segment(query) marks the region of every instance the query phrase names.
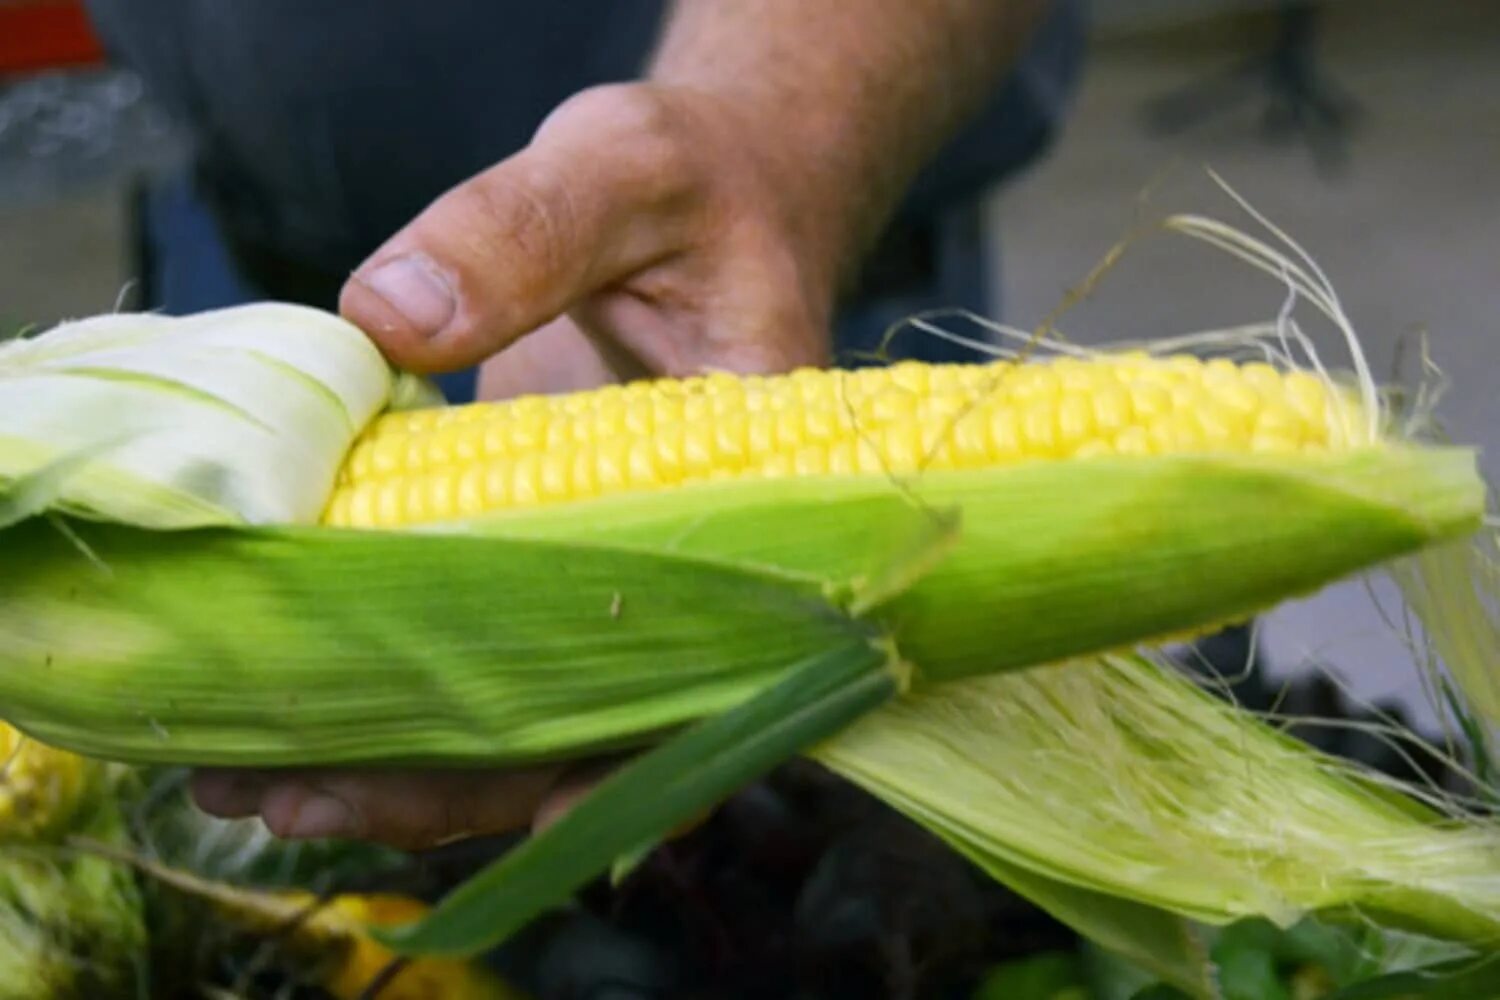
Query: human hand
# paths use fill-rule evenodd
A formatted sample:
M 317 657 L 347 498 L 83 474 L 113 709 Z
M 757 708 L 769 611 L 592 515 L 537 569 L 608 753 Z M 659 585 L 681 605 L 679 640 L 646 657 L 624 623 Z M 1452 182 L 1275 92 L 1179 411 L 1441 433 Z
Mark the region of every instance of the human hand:
M 199 807 L 210 814 L 231 819 L 259 816 L 273 834 L 286 839 L 336 838 L 373 841 L 401 849 L 420 850 L 462 839 L 525 829 L 542 830 L 557 820 L 607 772 L 609 764 L 592 762 L 568 766 L 554 765 L 506 770 L 462 770 L 306 769 L 297 770 L 203 769 L 193 774 L 190 790 Z
M 599 88 L 568 101 L 547 120 L 529 148 L 446 194 L 372 256 L 344 288 L 342 312 L 371 335 L 396 364 L 415 371 L 441 371 L 485 361 L 480 394 L 489 398 L 585 388 L 646 373 L 684 375 L 708 369 L 767 373 L 826 361 L 828 317 L 844 241 L 839 220 L 808 203 L 813 185 L 795 182 L 793 166 L 772 153 L 758 124 L 722 100 L 678 89 L 640 84 Z M 225 817 L 261 816 L 275 834 L 289 838 L 353 837 L 416 850 L 459 838 L 548 825 L 602 775 L 602 769 L 549 767 L 504 771 L 392 771 L 386 770 L 206 771 L 194 776 L 193 795 L 204 810 Z
M 710 369 L 765 373 L 827 361 L 829 313 L 847 226 L 831 209 L 820 210 L 790 151 L 777 150 L 765 137 L 771 126 L 731 101 L 677 87 L 630 83 L 587 90 L 554 111 L 525 150 L 449 191 L 375 253 L 345 286 L 340 308 L 400 366 L 414 371 L 446 371 L 493 359 L 487 373 L 515 371 L 501 382 L 503 393 L 569 390 L 648 373 L 684 376 Z M 550 344 L 533 343 L 529 335 L 545 326 Z

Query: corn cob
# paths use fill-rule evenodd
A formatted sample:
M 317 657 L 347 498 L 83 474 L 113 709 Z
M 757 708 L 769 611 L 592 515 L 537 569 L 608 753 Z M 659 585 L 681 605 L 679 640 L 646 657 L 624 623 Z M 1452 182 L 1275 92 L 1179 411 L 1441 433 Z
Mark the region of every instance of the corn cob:
M 97 762 L 29 739 L 10 725 L 0 721 L 0 841 L 49 839 L 64 828 L 102 785 L 103 767 Z
M 117 777 L 101 763 L 41 744 L 0 722 L 0 1000 L 55 1000 L 130 995 L 145 943 L 144 906 L 132 874 L 98 858 L 73 855 L 58 849 L 65 837 L 84 835 L 117 844 L 128 835 L 117 797 Z
M 1162 358 L 1135 352 L 1087 359 L 1063 358 L 1051 362 L 929 365 L 911 362 L 853 372 L 802 370 L 780 376 L 739 378 L 725 374 L 647 381 L 553 398 L 534 396 L 511 401 L 388 414 L 374 420 L 341 469 L 323 521 L 334 526 L 390 528 L 524 507 L 721 480 L 857 474 L 910 475 L 922 471 L 991 468 L 1033 461 L 1112 455 L 1321 452 L 1357 442 L 1361 427 L 1357 402 L 1310 373 L 1181 354 Z

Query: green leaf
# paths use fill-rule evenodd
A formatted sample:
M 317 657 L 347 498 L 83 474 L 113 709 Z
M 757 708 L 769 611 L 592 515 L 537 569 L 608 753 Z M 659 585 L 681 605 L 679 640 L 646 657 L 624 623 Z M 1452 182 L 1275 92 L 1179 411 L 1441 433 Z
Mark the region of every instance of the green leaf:
M 1131 996 L 1130 1000 L 1193 1000 L 1190 995 L 1168 984 L 1158 983 L 1146 987 Z
M 380 933 L 379 938 L 400 952 L 469 956 L 492 947 L 545 911 L 564 902 L 571 893 L 608 868 L 612 860 L 641 843 L 656 839 L 789 757 L 833 733 L 894 695 L 899 687 L 886 653 L 869 643 L 855 643 L 801 663 L 781 682 L 737 708 L 702 722 L 638 758 L 608 778 L 559 821 L 453 891 L 421 922 Z
M 31 521 L 0 533 L 0 713 L 49 744 L 109 759 L 198 766 L 301 766 L 358 762 L 400 765 L 489 764 L 581 755 L 651 742 L 671 730 L 739 703 L 781 678 L 790 665 L 873 634 L 827 601 L 821 583 L 684 556 L 628 551 L 596 543 L 303 529 L 218 530 L 162 533 L 85 523 L 77 530 L 108 571 L 81 556 L 70 541 L 44 522 Z
M 1216 997 L 1213 967 L 1204 941 L 1191 923 L 1163 910 L 1051 879 L 1008 861 L 940 827 L 934 831 L 991 876 L 1094 943 L 1165 981 L 1195 1000 Z
M 1326 455 L 1106 458 L 1034 463 L 995 469 L 928 473 L 900 486 L 881 476 L 813 477 L 710 484 L 490 515 L 463 527 L 484 534 L 593 540 L 653 551 L 672 551 L 832 581 L 881 578 L 870 570 L 872 548 L 880 567 L 902 564 L 898 555 L 929 521 L 928 530 L 941 538 L 943 518 L 957 518 L 961 527 L 942 558 L 909 585 L 894 588 L 873 615 L 889 625 L 905 657 L 922 668 L 918 679 L 935 682 L 1019 668 L 1122 647 L 1240 618 L 1441 540 L 1467 535 L 1481 524 L 1485 495 L 1472 450 L 1408 449 L 1393 446 Z
M 1090 1000 L 1086 976 L 1076 955 L 1063 952 L 1049 952 L 1009 962 L 992 969 L 984 978 L 971 1000 Z
M 1214 942 L 1211 953 L 1218 968 L 1218 981 L 1224 1000 L 1290 1000 L 1290 994 L 1281 977 L 1277 951 L 1280 933 L 1276 927 L 1264 921 L 1245 921 L 1223 929 Z
M 1492 955 L 1470 959 L 1461 959 L 1419 969 L 1402 971 L 1383 976 L 1346 988 L 1328 996 L 1323 1000 L 1490 1000 L 1500 996 L 1500 955 Z

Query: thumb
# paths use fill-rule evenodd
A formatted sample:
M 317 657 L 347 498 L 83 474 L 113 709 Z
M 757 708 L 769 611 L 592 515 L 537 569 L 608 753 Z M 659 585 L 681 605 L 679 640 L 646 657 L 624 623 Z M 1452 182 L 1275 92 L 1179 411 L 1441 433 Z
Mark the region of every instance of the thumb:
M 372 337 L 396 366 L 421 373 L 472 366 L 501 350 L 517 338 L 557 317 L 580 299 L 675 251 L 682 243 L 680 219 L 686 172 L 670 138 L 666 115 L 652 96 L 623 88 L 602 88 L 577 96 L 556 110 L 526 149 L 445 193 L 366 261 L 343 287 L 340 312 Z

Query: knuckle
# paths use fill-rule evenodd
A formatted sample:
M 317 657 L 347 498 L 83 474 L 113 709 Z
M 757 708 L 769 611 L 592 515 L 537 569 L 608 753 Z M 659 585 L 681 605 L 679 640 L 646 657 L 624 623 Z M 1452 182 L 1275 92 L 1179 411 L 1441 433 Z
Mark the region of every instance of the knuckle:
M 694 128 L 691 113 L 664 88 L 647 84 L 606 84 L 578 94 L 558 109 L 559 121 L 572 121 L 579 129 L 591 129 L 602 148 L 608 146 L 615 165 L 651 185 L 672 185 L 691 170 Z
M 581 92 L 559 106 L 558 114 L 606 125 L 614 132 L 652 136 L 668 136 L 676 133 L 679 119 L 675 105 L 659 88 L 643 84 L 624 83 L 599 86 Z

